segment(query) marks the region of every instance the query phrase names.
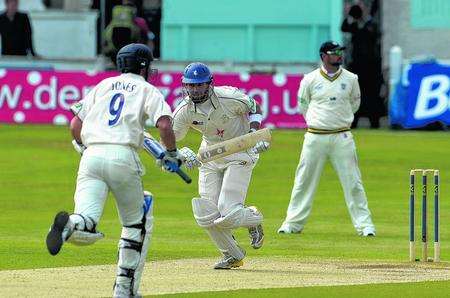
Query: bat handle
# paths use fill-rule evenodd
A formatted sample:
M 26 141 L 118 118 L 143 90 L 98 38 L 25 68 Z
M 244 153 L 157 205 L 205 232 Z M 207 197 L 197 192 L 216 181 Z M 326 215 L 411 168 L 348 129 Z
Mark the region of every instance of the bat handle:
M 175 172 L 188 184 L 190 184 L 192 181 L 192 179 L 180 168 Z

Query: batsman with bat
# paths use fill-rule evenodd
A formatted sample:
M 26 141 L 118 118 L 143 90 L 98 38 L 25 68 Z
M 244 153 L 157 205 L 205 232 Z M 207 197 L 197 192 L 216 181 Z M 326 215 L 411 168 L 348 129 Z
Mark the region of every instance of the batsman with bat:
M 232 230 L 241 227 L 248 228 L 251 240 L 251 245 L 254 249 L 258 249 L 262 246 L 264 238 L 262 225 L 263 215 L 255 206 L 245 207 L 244 205 L 252 171 L 258 161 L 259 153 L 268 150 L 269 142 L 262 140 L 255 144 L 252 148 L 213 160 L 202 163 L 199 157 L 187 147 L 179 150 L 188 168 L 199 167 L 199 197 L 192 199 L 193 214 L 199 226 L 205 229 L 224 257 L 214 265 L 214 269 L 229 269 L 242 266 L 245 252 L 238 244 L 232 234 Z M 236 88 L 225 86 L 217 87 L 213 85 L 213 77 L 209 69 L 205 64 L 196 62 L 188 65 L 184 71 L 182 81 L 185 97 L 173 113 L 173 127 L 177 141 L 183 139 L 191 127 L 203 134 L 200 151 L 223 142 L 259 130 L 262 119 L 261 110 L 258 104 L 251 98 Z
M 131 44 L 123 47 L 117 54 L 117 65 L 121 75 L 105 79 L 92 89 L 86 97 L 71 108 L 75 115 L 71 122 L 71 131 L 74 138 L 74 146 L 82 155 L 79 168 L 74 199 L 75 203 L 74 213 L 70 215 L 63 210 L 56 215 L 46 239 L 47 248 L 51 255 L 57 255 L 65 242 L 81 245 L 91 244 L 102 238 L 103 234 L 97 231 L 97 226 L 100 220 L 109 190 L 114 194 L 122 227 L 122 231 L 119 243 L 117 274 L 113 290 L 113 297 L 140 297 L 138 291 L 153 228 L 153 199 L 150 193 L 144 194 L 141 177 L 145 173 L 137 152 L 144 142 L 144 121 L 149 118 L 153 120 L 158 129 L 166 151 L 161 153 L 159 157 L 161 164 L 169 171 L 178 171 L 183 160 L 176 149 L 175 137 L 172 128 L 171 109 L 158 89 L 147 82 L 147 77 L 153 71 L 150 67 L 153 57 L 150 48 L 141 44 Z

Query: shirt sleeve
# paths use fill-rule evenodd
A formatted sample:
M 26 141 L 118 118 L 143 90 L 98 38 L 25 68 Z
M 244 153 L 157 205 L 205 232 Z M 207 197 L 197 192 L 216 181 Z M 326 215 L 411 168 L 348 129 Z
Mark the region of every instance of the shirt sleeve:
M 170 116 L 171 118 L 172 113 L 170 107 L 165 100 L 161 92 L 157 89 L 153 87 L 153 92 L 150 92 L 146 99 L 145 106 L 145 112 L 155 125 L 160 117 L 165 116 Z
M 355 113 L 359 108 L 361 100 L 361 96 L 359 84 L 358 79 L 357 75 L 353 81 L 352 88 L 350 96 L 350 104 L 352 108 L 352 112 Z
M 310 82 L 309 84 L 309 79 L 305 76 L 301 81 L 297 96 L 298 100 L 298 105 L 300 114 L 305 115 L 307 111 L 311 98 L 309 88 Z
M 256 111 L 256 103 L 254 99 L 236 88 L 232 88 L 230 91 L 229 96 L 232 100 L 231 103 L 233 112 L 239 115 L 251 113 L 255 113 Z
M 90 90 L 89 92 L 84 98 L 71 106 L 70 109 L 71 111 L 74 115 L 79 117 L 82 122 L 91 108 L 94 102 L 94 98 L 98 88 L 97 86 Z
M 187 106 L 187 102 L 182 102 L 175 110 L 173 114 L 173 128 L 176 140 L 177 141 L 182 140 L 186 135 L 190 127 L 190 122 L 186 114 L 185 114 Z

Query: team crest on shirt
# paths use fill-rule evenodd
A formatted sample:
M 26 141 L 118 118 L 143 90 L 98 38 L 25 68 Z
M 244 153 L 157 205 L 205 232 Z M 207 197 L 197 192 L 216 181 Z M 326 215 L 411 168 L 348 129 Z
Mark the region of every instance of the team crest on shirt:
M 227 115 L 223 114 L 225 115 L 222 115 L 222 119 L 223 123 L 229 122 L 227 121 L 230 119 Z
M 322 89 L 323 86 L 322 83 L 320 83 L 314 87 L 315 90 L 319 90 Z
M 216 130 L 216 135 L 220 137 L 221 138 L 225 137 L 224 136 L 224 128 L 223 130 L 217 129 Z
M 341 83 L 341 89 L 344 90 L 346 89 L 346 84 L 345 83 Z

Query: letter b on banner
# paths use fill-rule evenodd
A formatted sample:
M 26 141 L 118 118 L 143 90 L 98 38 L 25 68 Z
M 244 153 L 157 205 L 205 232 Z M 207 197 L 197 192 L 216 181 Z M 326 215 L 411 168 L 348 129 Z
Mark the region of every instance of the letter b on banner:
M 445 75 L 431 75 L 423 78 L 421 82 L 416 104 L 414 112 L 414 118 L 417 120 L 422 120 L 439 116 L 444 113 L 449 109 L 449 98 L 447 94 L 450 88 L 450 78 Z

